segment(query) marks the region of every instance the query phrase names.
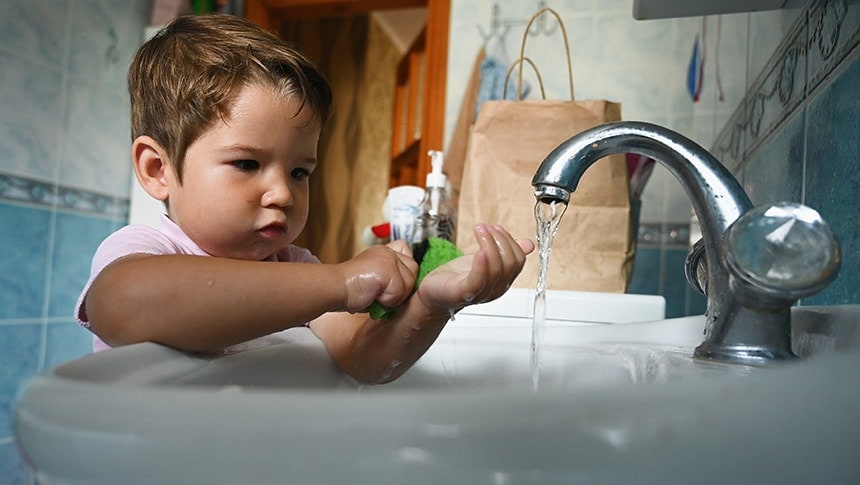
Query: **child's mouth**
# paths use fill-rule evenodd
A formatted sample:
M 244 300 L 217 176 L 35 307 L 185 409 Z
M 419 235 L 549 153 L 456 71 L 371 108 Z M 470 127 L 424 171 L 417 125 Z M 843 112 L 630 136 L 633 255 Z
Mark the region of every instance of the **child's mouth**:
M 286 226 L 279 224 L 270 224 L 260 229 L 259 232 L 264 238 L 269 239 L 278 239 L 282 237 L 286 234 Z

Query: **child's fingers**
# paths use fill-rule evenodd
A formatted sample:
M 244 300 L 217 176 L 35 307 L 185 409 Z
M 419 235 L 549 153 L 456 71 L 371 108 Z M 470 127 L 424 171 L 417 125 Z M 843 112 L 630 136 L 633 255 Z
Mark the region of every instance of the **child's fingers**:
M 495 226 L 494 237 L 499 248 L 502 258 L 502 262 L 506 269 L 514 269 L 519 265 L 525 261 L 525 254 L 520 246 L 506 230 L 501 226 Z
M 534 244 L 527 240 L 516 241 L 502 226 L 486 226 L 486 234 L 490 237 L 483 239 L 481 249 L 488 256 L 486 281 L 482 293 L 482 299 L 492 300 L 496 298 L 505 292 L 522 269 L 527 254 L 534 250 Z
M 418 272 L 418 264 L 415 260 L 410 246 L 405 240 L 396 240 L 385 245 L 396 254 L 400 262 L 398 268 L 402 276 L 405 278 L 414 280 Z
M 410 245 L 404 240 L 395 240 L 386 244 L 387 247 L 391 249 L 400 254 L 408 255 L 411 259 L 413 256 Z
M 536 248 L 536 246 L 534 242 L 528 239 L 517 239 L 516 242 L 523 252 L 523 256 L 522 260 L 523 264 L 527 255 L 532 253 Z
M 479 246 L 481 249 L 497 257 L 493 257 L 492 259 L 500 261 L 501 257 L 499 243 L 496 239 L 498 235 L 494 234 L 498 231 L 492 226 L 484 224 L 478 224 L 475 229 L 475 233 L 478 240 Z
M 497 226 L 499 233 L 499 244 L 505 248 L 503 262 L 505 270 L 506 289 L 512 281 L 521 271 L 526 261 L 526 256 L 534 250 L 534 244 L 530 241 L 526 239 L 516 240 L 502 226 Z
M 484 280 L 484 284 L 481 290 L 481 296 L 485 297 L 494 292 L 500 276 L 503 272 L 503 249 L 500 247 L 501 243 L 497 240 L 498 236 L 497 231 L 494 227 L 487 225 L 481 224 L 476 227 L 475 232 L 478 239 L 480 249 L 486 258 L 486 264 L 482 271 L 485 273 Z
M 395 307 L 403 303 L 413 292 L 419 265 L 414 260 L 408 245 L 402 241 L 396 241 L 385 246 L 376 246 L 365 251 L 343 264 L 347 268 L 347 300 L 345 305 L 348 310 L 352 311 L 366 308 L 373 299 L 386 306 Z
M 468 304 L 480 303 L 484 301 L 485 290 L 488 284 L 487 272 L 488 258 L 486 254 L 483 250 L 479 250 L 473 257 L 470 270 L 465 279 L 463 303 Z

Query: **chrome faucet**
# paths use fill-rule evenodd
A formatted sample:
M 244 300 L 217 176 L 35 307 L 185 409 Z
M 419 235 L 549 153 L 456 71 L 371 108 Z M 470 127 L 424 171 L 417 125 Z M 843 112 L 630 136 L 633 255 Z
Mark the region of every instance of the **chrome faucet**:
M 694 351 L 694 358 L 751 365 L 762 365 L 779 360 L 792 359 L 790 308 L 799 298 L 814 294 L 826 287 L 836 276 L 841 261 L 837 239 L 815 210 L 798 204 L 784 203 L 754 209 L 747 194 L 728 170 L 705 149 L 680 134 L 659 126 L 642 122 L 616 122 L 599 126 L 575 135 L 554 149 L 541 164 L 532 181 L 538 202 L 560 201 L 566 204 L 586 170 L 599 159 L 617 153 L 633 153 L 648 156 L 664 166 L 680 181 L 688 196 L 701 226 L 702 238 L 690 251 L 685 268 L 689 283 L 708 298 L 703 342 Z

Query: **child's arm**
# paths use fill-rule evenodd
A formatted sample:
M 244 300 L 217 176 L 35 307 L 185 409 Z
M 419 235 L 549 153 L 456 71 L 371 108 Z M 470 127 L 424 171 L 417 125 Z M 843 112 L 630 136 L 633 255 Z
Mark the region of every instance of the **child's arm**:
M 478 224 L 475 231 L 480 250 L 475 254 L 461 257 L 438 268 L 426 276 L 413 296 L 388 320 L 372 320 L 366 315 L 326 314 L 311 322 L 310 327 L 325 343 L 330 354 L 342 369 L 360 382 L 379 383 L 392 381 L 410 368 L 435 340 L 453 313 L 468 305 L 490 301 L 502 295 L 521 271 L 527 254 L 534 250 L 534 244 L 527 240 L 516 241 L 502 228 Z
M 380 246 L 369 249 L 347 262 L 335 264 L 253 262 L 211 257 L 180 255 L 131 255 L 110 263 L 94 280 L 87 294 L 84 309 L 92 330 L 108 344 L 114 346 L 146 341 L 152 341 L 187 350 L 202 351 L 219 349 L 307 322 L 328 311 L 361 311 L 376 299 L 389 306 L 399 306 L 412 292 L 418 267 L 405 244 L 398 250 Z

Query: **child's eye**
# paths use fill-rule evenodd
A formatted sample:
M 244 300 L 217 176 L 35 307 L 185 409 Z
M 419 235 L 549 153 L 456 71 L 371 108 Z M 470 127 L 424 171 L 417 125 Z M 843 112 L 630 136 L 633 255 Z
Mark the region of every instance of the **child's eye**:
M 304 168 L 296 168 L 291 171 L 291 176 L 296 179 L 302 179 L 306 178 L 310 176 L 310 171 Z
M 237 160 L 231 163 L 240 170 L 247 172 L 255 171 L 260 168 L 260 163 L 254 160 Z

